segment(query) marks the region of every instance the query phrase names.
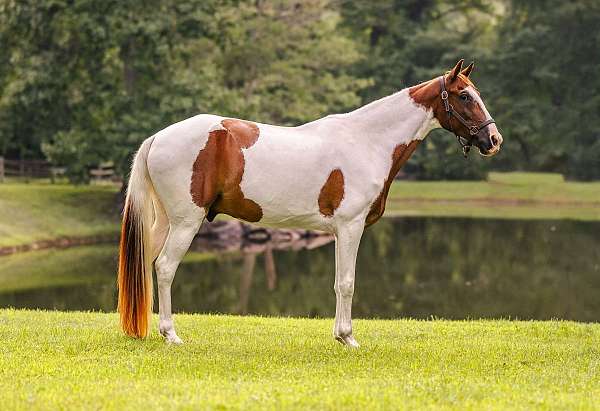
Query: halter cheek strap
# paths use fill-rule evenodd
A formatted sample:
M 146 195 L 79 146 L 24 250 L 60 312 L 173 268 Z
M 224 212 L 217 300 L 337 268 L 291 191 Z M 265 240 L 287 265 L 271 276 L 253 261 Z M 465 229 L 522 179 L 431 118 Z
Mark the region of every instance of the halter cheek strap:
M 449 102 L 449 95 L 445 86 L 445 78 L 442 74 L 439 78 L 441 93 L 441 98 L 448 117 L 449 119 L 453 116 L 464 126 L 468 129 L 471 136 L 475 136 L 486 126 L 495 122 L 492 117 L 477 125 L 470 125 L 468 121 L 459 113 L 457 112 Z M 451 130 L 455 135 L 459 144 L 462 147 L 463 155 L 466 159 L 472 145 L 471 141 L 459 135 L 453 130 Z

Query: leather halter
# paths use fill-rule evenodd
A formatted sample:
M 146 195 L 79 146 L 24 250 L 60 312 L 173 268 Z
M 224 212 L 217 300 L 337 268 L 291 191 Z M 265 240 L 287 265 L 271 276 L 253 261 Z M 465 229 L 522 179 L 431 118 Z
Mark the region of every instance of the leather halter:
M 470 125 L 468 121 L 459 113 L 457 112 L 449 102 L 449 95 L 445 86 L 445 78 L 443 74 L 439 79 L 441 91 L 441 98 L 444 104 L 445 110 L 449 119 L 453 116 L 464 126 L 468 129 L 471 136 L 477 135 L 482 129 L 490 124 L 495 123 L 494 119 L 491 117 L 478 125 Z M 455 131 L 451 129 L 457 138 L 458 143 L 461 145 L 464 156 L 466 159 L 472 145 L 472 141 L 458 135 Z

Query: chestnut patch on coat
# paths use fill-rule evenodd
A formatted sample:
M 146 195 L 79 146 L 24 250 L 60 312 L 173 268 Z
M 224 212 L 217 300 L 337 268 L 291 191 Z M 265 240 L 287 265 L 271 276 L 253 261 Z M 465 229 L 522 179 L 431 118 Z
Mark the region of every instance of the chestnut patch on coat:
M 338 168 L 331 171 L 324 185 L 322 187 L 318 199 L 319 210 L 322 215 L 326 217 L 333 217 L 335 210 L 339 207 L 344 195 L 344 177 L 342 171 Z
M 232 119 L 221 120 L 222 129 L 211 131 L 206 145 L 199 153 L 193 165 L 190 190 L 193 202 L 207 211 L 207 220 L 212 221 L 217 214 L 221 213 L 250 222 L 259 222 L 263 215 L 261 207 L 255 202 L 245 197 L 241 189 L 240 185 L 244 171 L 245 161 L 242 149 L 251 147 L 257 140 L 259 136 L 259 129 L 256 124 L 242 120 Z
M 392 154 L 392 165 L 381 192 L 371 205 L 369 212 L 366 218 L 365 225 L 369 226 L 375 223 L 384 214 L 386 201 L 390 186 L 400 169 L 410 157 L 420 142 L 420 140 L 414 140 L 407 144 L 401 144 L 395 147 L 394 151 Z

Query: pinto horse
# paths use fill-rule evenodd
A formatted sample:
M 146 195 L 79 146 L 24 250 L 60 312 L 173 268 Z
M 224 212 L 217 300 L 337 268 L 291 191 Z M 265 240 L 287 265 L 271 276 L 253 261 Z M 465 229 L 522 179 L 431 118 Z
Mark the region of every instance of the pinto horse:
M 502 138 L 469 76 L 473 68 L 473 62 L 465 68 L 461 59 L 453 69 L 442 76 L 373 102 L 349 113 L 332 115 L 297 127 L 283 127 L 205 114 L 198 115 L 167 127 L 143 142 L 133 161 L 122 221 L 118 281 L 119 291 L 118 306 L 122 328 L 126 334 L 139 338 L 147 336 L 153 305 L 152 268 L 154 264 L 158 285 L 159 331 L 168 343 L 182 343 L 175 331 L 171 310 L 171 285 L 178 266 L 204 219 L 211 221 L 220 213 L 259 225 L 275 227 L 295 227 L 329 232 L 335 235 L 335 278 L 336 310 L 333 334 L 338 341 L 352 347 L 359 346 L 352 334 L 351 308 L 355 279 L 355 263 L 363 229 L 379 220 L 384 212 L 387 194 L 395 175 L 431 130 L 442 127 L 456 134 L 465 152 L 474 144 L 484 156 L 495 155 L 500 149 Z

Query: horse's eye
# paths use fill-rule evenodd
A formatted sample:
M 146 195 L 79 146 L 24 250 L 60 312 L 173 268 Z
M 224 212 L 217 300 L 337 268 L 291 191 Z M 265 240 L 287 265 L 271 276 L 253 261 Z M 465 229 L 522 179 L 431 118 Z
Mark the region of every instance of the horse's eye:
M 469 97 L 467 93 L 461 93 L 460 96 L 461 100 L 465 102 L 467 102 L 469 99 Z

